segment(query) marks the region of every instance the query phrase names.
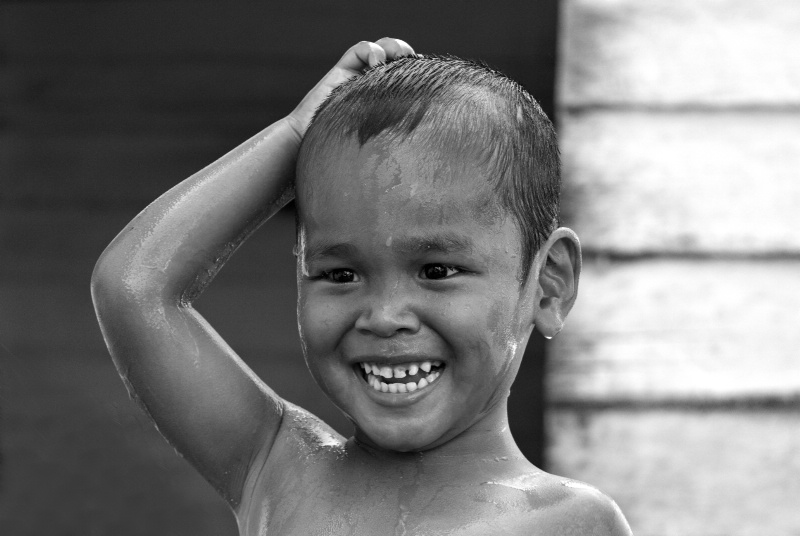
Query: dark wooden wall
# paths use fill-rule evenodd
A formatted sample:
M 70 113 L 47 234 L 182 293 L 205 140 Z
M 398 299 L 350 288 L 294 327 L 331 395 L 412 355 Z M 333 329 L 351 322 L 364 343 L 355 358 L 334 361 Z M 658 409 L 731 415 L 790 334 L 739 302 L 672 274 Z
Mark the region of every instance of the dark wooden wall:
M 88 286 L 93 262 L 119 229 L 156 196 L 287 112 L 353 42 L 390 35 L 404 38 L 422 52 L 447 52 L 484 59 L 522 81 L 548 110 L 552 110 L 556 1 L 435 3 L 416 0 L 404 3 L 310 1 L 243 3 L 189 2 L 9 2 L 0 6 L 0 346 L 0 450 L 0 533 L 20 535 L 95 534 L 234 534 L 235 526 L 225 506 L 187 464 L 174 454 L 128 397 L 108 357 L 93 315 Z M 347 424 L 315 388 L 301 359 L 295 325 L 291 216 L 286 214 L 268 223 L 228 265 L 198 306 L 255 371 L 271 378 L 278 391 L 346 431 Z M 533 460 L 542 462 L 542 355 L 529 353 L 513 396 L 513 430 Z

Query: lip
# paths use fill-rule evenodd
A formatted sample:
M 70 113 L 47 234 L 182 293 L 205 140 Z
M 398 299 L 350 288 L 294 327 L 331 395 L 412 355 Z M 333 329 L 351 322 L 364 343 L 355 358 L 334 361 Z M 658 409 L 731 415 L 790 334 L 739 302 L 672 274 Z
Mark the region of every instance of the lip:
M 355 366 L 360 363 L 364 362 L 387 366 L 394 366 L 412 362 L 433 361 L 439 361 L 447 366 L 447 361 L 441 357 L 428 354 L 412 354 L 390 355 L 391 356 L 376 354 L 364 354 L 347 360 L 350 366 Z

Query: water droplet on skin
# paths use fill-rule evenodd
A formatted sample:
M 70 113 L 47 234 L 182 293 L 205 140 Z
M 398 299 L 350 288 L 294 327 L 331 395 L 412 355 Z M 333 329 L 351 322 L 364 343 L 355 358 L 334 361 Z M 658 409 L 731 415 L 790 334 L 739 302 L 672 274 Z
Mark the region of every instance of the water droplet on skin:
M 390 235 L 385 244 L 387 247 L 391 247 L 392 241 L 393 241 L 393 237 L 391 236 Z
M 551 335 L 544 335 L 544 338 L 548 340 L 552 340 L 553 338 L 553 336 Z

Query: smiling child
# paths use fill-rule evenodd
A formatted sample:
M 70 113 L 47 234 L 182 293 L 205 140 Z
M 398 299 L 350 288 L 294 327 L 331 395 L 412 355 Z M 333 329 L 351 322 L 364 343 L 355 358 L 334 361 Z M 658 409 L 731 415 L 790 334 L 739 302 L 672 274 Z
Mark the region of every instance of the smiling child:
M 384 534 L 430 534 L 621 535 L 631 533 L 614 501 L 588 485 L 547 474 L 529 463 L 516 447 L 508 426 L 506 401 L 533 327 L 550 337 L 559 332 L 576 296 L 581 250 L 572 230 L 557 227 L 559 170 L 557 146 L 552 126 L 535 101 L 516 83 L 487 67 L 451 57 L 419 56 L 403 41 L 386 38 L 354 45 L 291 114 L 163 195 L 132 221 L 102 254 L 91 282 L 95 306 L 109 350 L 126 384 L 170 443 L 198 469 L 232 506 L 242 535 Z M 191 306 L 241 241 L 294 197 L 298 212 L 297 239 L 298 321 L 305 359 L 317 383 L 354 424 L 354 437 L 344 439 L 318 419 L 281 398 L 256 376 Z

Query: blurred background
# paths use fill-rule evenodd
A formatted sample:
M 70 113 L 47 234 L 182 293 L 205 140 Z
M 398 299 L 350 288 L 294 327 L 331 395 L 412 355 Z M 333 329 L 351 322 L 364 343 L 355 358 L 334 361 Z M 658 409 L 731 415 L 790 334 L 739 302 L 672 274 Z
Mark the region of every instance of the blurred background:
M 649 0 L 568 0 L 438 3 L 414 1 L 388 7 L 365 2 L 128 2 L 6 2 L 0 5 L 0 528 L 2 535 L 234 535 L 236 522 L 221 499 L 164 441 L 128 397 L 107 353 L 90 305 L 89 280 L 94 261 L 113 236 L 155 197 L 285 114 L 354 41 L 391 36 L 404 38 L 420 52 L 447 52 L 488 61 L 522 82 L 557 122 L 564 164 L 564 220 L 582 236 L 586 257 L 580 297 L 563 333 L 551 342 L 533 341 L 511 396 L 512 431 L 528 457 L 546 470 L 595 484 L 617 500 L 637 535 L 800 535 L 800 243 L 800 4 L 793 0 Z M 282 394 L 347 433 L 350 427 L 313 384 L 302 360 L 294 317 L 293 215 L 290 208 L 266 224 L 228 264 L 197 306 L 253 369 Z
M 488 61 L 518 78 L 553 115 L 557 6 L 553 0 L 534 6 L 518 1 L 495 7 L 476 2 L 438 5 L 420 1 L 388 6 L 370 2 L 32 2 L 3 2 L 0 13 L 0 269 L 0 535 L 236 534 L 235 521 L 222 500 L 161 438 L 139 408 L 130 401 L 105 348 L 91 305 L 89 282 L 94 262 L 116 233 L 154 198 L 289 112 L 350 46 L 359 40 L 395 36 L 407 40 L 420 52 L 447 52 Z M 232 259 L 197 306 L 252 368 L 284 397 L 310 410 L 349 436 L 351 427 L 315 385 L 303 362 L 296 326 L 293 243 L 294 223 L 291 207 L 265 225 Z M 541 466 L 544 454 L 544 362 L 540 340 L 532 344 L 514 396 L 514 432 L 529 457 Z

